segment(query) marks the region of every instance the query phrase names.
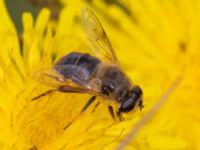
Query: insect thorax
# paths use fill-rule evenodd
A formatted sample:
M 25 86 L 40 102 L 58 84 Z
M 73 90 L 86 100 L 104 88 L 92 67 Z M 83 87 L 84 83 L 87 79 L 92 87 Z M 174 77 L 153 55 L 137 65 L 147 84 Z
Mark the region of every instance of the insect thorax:
M 128 78 L 119 68 L 114 66 L 109 66 L 111 67 L 107 67 L 103 73 L 102 78 L 102 90 L 104 90 L 106 88 L 108 90 L 108 94 L 114 99 L 117 101 L 121 101 L 125 96 L 129 90 L 131 86 L 131 84 Z

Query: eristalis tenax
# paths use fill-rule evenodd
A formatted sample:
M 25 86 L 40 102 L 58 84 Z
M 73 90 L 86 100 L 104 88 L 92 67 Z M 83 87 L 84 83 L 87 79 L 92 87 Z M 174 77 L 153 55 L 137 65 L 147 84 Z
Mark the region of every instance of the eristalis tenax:
M 143 109 L 142 89 L 137 85 L 132 85 L 132 83 L 126 74 L 121 70 L 120 65 L 114 50 L 100 22 L 96 16 L 92 11 L 87 8 L 84 8 L 81 13 L 82 25 L 87 38 L 91 49 L 94 55 L 87 53 L 76 52 L 72 52 L 64 56 L 58 60 L 50 70 L 41 71 L 36 73 L 33 77 L 38 81 L 47 85 L 54 86 L 55 88 L 44 93 L 32 99 L 35 100 L 50 93 L 57 91 L 69 93 L 87 93 L 93 95 L 86 104 L 80 112 L 84 112 L 95 100 L 97 96 L 103 97 L 107 101 L 113 101 L 118 104 L 118 109 L 115 111 L 111 105 L 108 105 L 108 109 L 113 119 L 119 118 L 119 121 L 123 119 L 121 113 L 126 113 L 136 108 Z

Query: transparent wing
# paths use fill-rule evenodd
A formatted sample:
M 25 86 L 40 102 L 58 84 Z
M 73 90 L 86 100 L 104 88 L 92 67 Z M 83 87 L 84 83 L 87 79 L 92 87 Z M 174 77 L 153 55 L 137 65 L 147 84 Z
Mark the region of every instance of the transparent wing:
M 115 64 L 119 66 L 119 63 L 113 48 L 102 26 L 98 19 L 92 11 L 87 8 L 83 8 L 82 13 L 81 15 L 83 28 L 90 45 L 91 49 L 93 50 L 95 55 L 96 55 L 101 58 L 99 59 L 105 60 L 110 63 Z
M 46 70 L 34 73 L 33 75 L 32 73 L 32 77 L 39 82 L 48 86 L 54 87 L 54 89 L 49 90 L 37 96 L 32 98 L 32 102 L 34 100 L 36 100 L 44 96 L 54 92 L 57 91 L 69 93 L 88 93 L 97 95 L 101 95 L 101 91 L 96 91 L 93 89 L 86 86 L 81 86 L 77 84 L 76 84 L 71 80 L 67 80 L 63 75 L 58 73 L 58 72 L 53 69 L 48 69 L 50 70 Z
M 72 91 L 76 91 L 81 93 L 90 93 L 97 94 L 97 95 L 101 94 L 100 85 L 96 81 L 96 79 L 94 84 L 94 81 L 88 82 L 86 78 L 87 78 L 87 72 L 85 72 L 85 70 L 80 68 L 80 71 L 79 69 L 77 70 L 71 69 L 71 67 L 67 65 L 57 65 L 57 72 L 54 68 L 52 69 L 45 70 L 38 72 L 34 73 L 32 76 L 35 80 L 39 82 L 48 86 L 56 88 L 65 87 L 65 90 L 67 87 L 68 91 L 70 88 Z M 58 73 L 58 71 L 62 73 L 63 74 Z M 66 78 L 69 77 L 70 75 L 70 78 Z
M 39 82 L 45 85 L 53 87 L 58 87 L 64 85 L 66 85 L 67 79 L 63 76 L 62 75 L 57 73 L 54 69 L 46 69 L 48 70 L 44 70 L 36 72 L 31 75 L 33 78 L 34 79 Z
M 79 66 L 74 67 L 74 65 L 57 65 L 53 67 L 57 69 L 56 70 L 67 78 L 71 80 L 74 83 L 78 84 L 78 85 L 87 89 L 88 89 L 98 92 L 98 93 L 101 92 L 101 80 L 96 77 L 91 79 L 90 71 L 89 73 L 88 70 L 83 67 Z

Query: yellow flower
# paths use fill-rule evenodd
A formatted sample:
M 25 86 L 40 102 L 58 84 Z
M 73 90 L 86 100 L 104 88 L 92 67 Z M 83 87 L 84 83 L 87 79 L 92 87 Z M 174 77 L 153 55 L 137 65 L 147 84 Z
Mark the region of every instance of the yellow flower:
M 54 21 L 50 20 L 50 10 L 43 8 L 35 21 L 30 13 L 25 12 L 22 17 L 23 27 L 22 37 L 20 38 L 11 20 L 8 15 L 4 2 L 0 0 L 0 12 L 1 16 L 0 25 L 0 133 L 0 149 L 43 149 L 47 150 L 72 149 L 115 149 L 117 148 L 153 150 L 158 149 L 200 149 L 199 138 L 200 131 L 199 102 L 199 87 L 198 83 L 200 75 L 199 66 L 200 62 L 199 57 L 200 53 L 199 50 L 200 2 L 196 1 L 178 0 L 153 0 L 115 1 L 109 4 L 102 1 L 78 1 L 62 0 L 63 7 L 59 16 L 59 21 Z M 50 68 L 58 58 L 72 51 L 83 51 L 88 48 L 82 29 L 80 22 L 80 11 L 84 5 L 92 8 L 102 23 L 115 49 L 123 70 L 128 74 L 135 84 L 141 85 L 144 93 L 144 108 L 142 112 L 136 110 L 134 113 L 125 115 L 125 120 L 121 122 L 114 122 L 110 116 L 104 103 L 97 107 L 95 112 L 91 113 L 95 104 L 82 114 L 78 114 L 91 95 L 87 94 L 78 94 L 54 93 L 43 97 L 35 101 L 30 100 L 34 97 L 46 91 L 51 88 L 34 81 L 31 74 L 37 71 Z M 166 100 L 165 106 L 155 105 L 165 100 Z M 134 135 L 129 138 L 126 137 L 134 130 Z M 64 128 L 72 121 L 72 123 L 65 131 Z M 160 98 L 168 89 L 170 89 L 164 97 Z M 146 122 L 141 127 L 137 125 Z M 155 110 L 153 106 L 159 106 Z M 158 109 L 157 113 L 151 113 Z M 175 85 L 172 84 L 177 81 Z

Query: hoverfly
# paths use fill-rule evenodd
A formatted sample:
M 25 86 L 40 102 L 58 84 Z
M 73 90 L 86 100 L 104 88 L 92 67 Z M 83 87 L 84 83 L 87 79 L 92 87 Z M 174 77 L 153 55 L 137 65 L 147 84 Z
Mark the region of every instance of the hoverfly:
M 113 119 L 117 116 L 121 120 L 123 119 L 121 113 L 124 112 L 128 112 L 138 107 L 141 109 L 143 108 L 142 91 L 140 87 L 136 85 L 133 86 L 131 82 L 125 73 L 121 70 L 120 65 L 117 58 L 113 48 L 101 24 L 98 19 L 92 11 L 87 8 L 84 8 L 81 13 L 82 25 L 87 38 L 89 43 L 90 48 L 94 51 L 94 56 L 87 53 L 72 52 L 61 58 L 57 61 L 50 71 L 45 71 L 36 73 L 35 78 L 39 81 L 48 85 L 57 85 L 56 89 L 50 90 L 32 99 L 35 100 L 40 97 L 50 93 L 56 91 L 71 93 L 87 93 L 95 95 L 88 101 L 81 111 L 82 112 L 86 110 L 90 104 L 94 102 L 97 96 L 101 96 L 107 101 L 115 101 L 118 105 L 118 110 L 115 112 L 112 106 L 108 105 L 108 109 Z

